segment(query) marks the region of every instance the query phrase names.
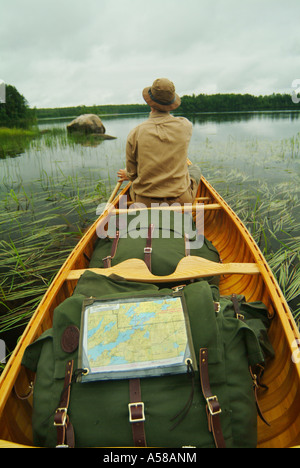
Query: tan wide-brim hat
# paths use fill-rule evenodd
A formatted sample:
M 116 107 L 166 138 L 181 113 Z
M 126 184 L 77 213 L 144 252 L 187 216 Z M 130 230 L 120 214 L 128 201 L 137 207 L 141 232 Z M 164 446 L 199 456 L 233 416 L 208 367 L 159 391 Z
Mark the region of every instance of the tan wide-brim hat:
M 179 107 L 181 103 L 180 97 L 176 94 L 174 85 L 171 81 L 166 78 L 159 78 L 154 81 L 151 87 L 148 87 L 143 90 L 143 97 L 147 104 L 152 107 L 159 110 L 164 111 L 170 111 L 175 109 Z

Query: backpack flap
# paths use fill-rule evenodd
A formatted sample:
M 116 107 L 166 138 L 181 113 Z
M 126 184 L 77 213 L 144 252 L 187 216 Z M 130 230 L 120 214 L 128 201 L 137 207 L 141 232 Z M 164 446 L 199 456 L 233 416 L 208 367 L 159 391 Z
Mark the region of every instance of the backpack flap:
M 195 351 L 198 355 L 200 348 L 209 348 L 209 363 L 213 364 L 220 363 L 224 357 L 222 340 L 219 328 L 217 322 L 216 309 L 215 305 L 219 296 L 218 289 L 214 286 L 211 287 L 206 281 L 200 281 L 190 284 L 184 288 L 184 294 L 190 319 L 191 329 Z
M 46 341 L 51 341 L 52 343 L 53 337 L 53 329 L 48 329 L 35 341 L 27 347 L 24 353 L 21 364 L 25 367 L 29 369 L 34 372 L 37 372 L 37 369 L 43 347 Z

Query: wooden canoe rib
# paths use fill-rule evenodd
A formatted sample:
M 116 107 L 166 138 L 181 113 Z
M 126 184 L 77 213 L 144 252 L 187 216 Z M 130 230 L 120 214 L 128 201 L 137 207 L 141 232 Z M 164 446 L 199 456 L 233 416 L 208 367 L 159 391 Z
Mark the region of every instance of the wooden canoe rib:
M 100 274 L 116 273 L 132 280 L 161 282 L 209 276 L 213 274 L 220 274 L 220 291 L 222 295 L 243 294 L 248 301 L 263 301 L 269 309 L 269 314 L 274 317 L 268 334 L 276 353 L 276 358 L 269 363 L 265 371 L 264 382 L 270 389 L 260 395 L 260 405 L 265 416 L 272 426 L 267 426 L 258 419 L 258 448 L 286 448 L 300 445 L 300 345 L 300 334 L 280 288 L 261 252 L 242 222 L 208 182 L 203 177 L 199 187 L 196 203 L 204 203 L 205 235 L 220 252 L 223 264 L 212 264 L 196 257 L 187 257 L 180 262 L 175 272 L 168 277 L 153 277 L 141 260 L 132 259 L 110 269 L 101 269 Z M 27 327 L 3 372 L 0 379 L 0 447 L 32 446 L 31 416 L 32 410 L 32 400 L 19 400 L 14 390 L 15 385 L 20 393 L 27 393 L 30 378 L 21 367 L 21 361 L 25 348 L 45 330 L 52 326 L 52 318 L 55 307 L 71 295 L 81 274 L 89 267 L 87 259 L 91 257 L 97 236 L 96 229 L 99 223 L 104 223 L 108 214 L 113 211 L 118 214 L 120 197 L 129 192 L 130 183 L 117 195 L 120 186 L 113 192 L 104 212 L 91 227 L 72 252 L 56 276 Z

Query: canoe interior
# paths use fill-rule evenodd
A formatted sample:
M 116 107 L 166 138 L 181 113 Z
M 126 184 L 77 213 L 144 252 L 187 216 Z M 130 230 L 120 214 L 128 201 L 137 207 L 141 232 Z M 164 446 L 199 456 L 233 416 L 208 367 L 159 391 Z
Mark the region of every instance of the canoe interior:
M 260 251 L 238 218 L 203 177 L 197 196 L 205 199 L 204 204 L 221 204 L 221 209 L 205 210 L 205 235 L 219 250 L 223 262 L 258 263 L 262 272 L 258 275 L 227 275 L 221 277 L 220 291 L 223 296 L 234 293 L 244 295 L 248 301 L 263 301 L 268 308 L 273 319 L 270 327 L 269 336 L 276 353 L 275 359 L 268 362 L 263 383 L 268 386 L 268 391 L 261 392 L 259 398 L 260 406 L 271 427 L 266 426 L 258 417 L 258 448 L 286 448 L 300 445 L 300 363 L 293 362 L 292 355 L 298 349 L 296 343 L 300 343 L 300 335 L 284 298 Z M 0 445 L 19 444 L 32 447 L 31 415 L 32 411 L 32 397 L 21 401 L 16 395 L 16 390 L 19 395 L 28 393 L 28 384 L 32 378 L 20 365 L 24 349 L 44 331 L 52 326 L 52 318 L 55 307 L 72 294 L 77 282 L 65 279 L 71 270 L 88 268 L 89 262 L 97 236 L 95 222 L 67 260 L 59 272 L 21 338 L 1 377 L 0 384 L 0 440 Z M 126 194 L 126 186 L 119 195 Z

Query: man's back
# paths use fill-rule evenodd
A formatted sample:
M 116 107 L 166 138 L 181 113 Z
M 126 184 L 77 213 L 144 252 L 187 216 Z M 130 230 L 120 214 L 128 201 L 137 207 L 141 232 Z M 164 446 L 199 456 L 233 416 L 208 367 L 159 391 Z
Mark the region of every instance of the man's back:
M 187 166 L 187 155 L 189 142 L 192 134 L 192 124 L 187 119 L 180 117 L 175 117 L 166 112 L 160 112 L 156 111 L 151 113 L 149 119 L 141 124 L 131 131 L 128 137 L 126 152 L 127 172 L 129 179 L 133 181 L 133 190 L 138 195 L 161 198 L 162 197 L 177 197 L 186 191 L 190 184 Z

